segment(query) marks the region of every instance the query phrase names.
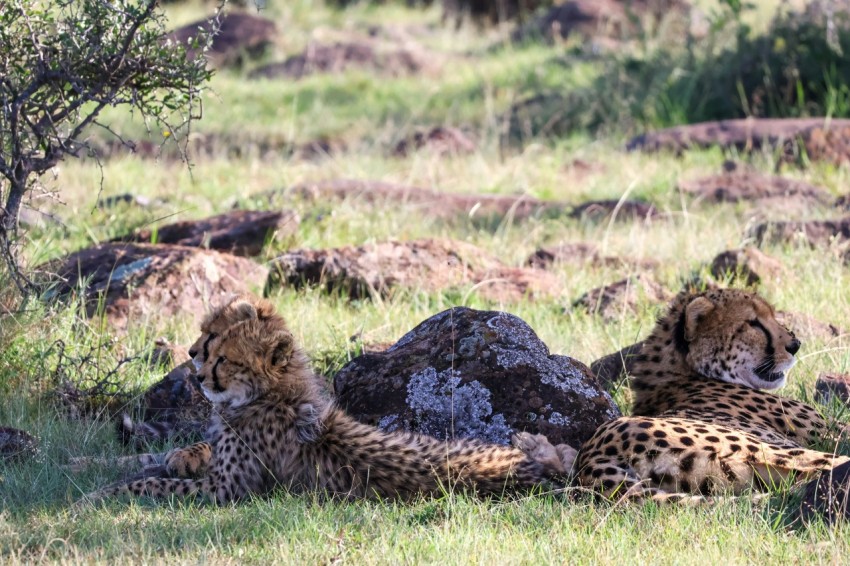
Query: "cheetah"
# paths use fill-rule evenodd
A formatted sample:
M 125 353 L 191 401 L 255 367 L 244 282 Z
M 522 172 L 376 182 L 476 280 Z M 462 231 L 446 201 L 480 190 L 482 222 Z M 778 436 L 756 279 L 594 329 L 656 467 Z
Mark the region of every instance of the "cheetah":
M 146 453 L 124 456 L 112 460 L 101 458 L 79 457 L 71 458 L 68 470 L 78 472 L 93 465 L 111 465 L 123 468 L 141 466 L 140 474 L 157 475 L 169 477 L 200 477 L 204 475 L 212 455 L 212 446 L 206 440 L 184 447 L 176 447 L 166 452 Z M 212 310 L 201 322 L 201 335 L 189 349 L 189 354 L 192 360 L 186 363 L 196 372 L 207 358 L 209 341 L 222 333 L 228 328 L 244 319 L 244 310 L 250 306 L 249 313 L 255 313 L 258 320 L 265 321 L 277 316 L 274 307 L 269 301 L 249 295 L 232 296 L 219 308 Z M 126 413 L 118 423 L 119 436 L 134 444 L 167 440 L 175 435 L 175 422 L 154 423 L 134 422 Z M 197 418 L 208 417 L 208 412 L 205 406 L 197 411 Z
M 297 346 L 282 316 L 263 316 L 256 302 L 238 299 L 224 307 L 236 315 L 220 328 L 208 324 L 193 349 L 201 385 L 214 408 L 207 434 L 211 455 L 201 478 L 151 477 L 111 485 L 85 497 L 79 503 L 122 495 L 158 496 L 200 494 L 220 504 L 240 500 L 251 495 L 264 495 L 281 486 L 294 493 L 318 492 L 341 498 L 393 498 L 408 499 L 420 494 L 437 495 L 456 486 L 482 494 L 500 494 L 545 485 L 566 469 L 574 454 L 563 448 L 554 459 L 536 458 L 517 447 L 486 444 L 473 438 L 444 441 L 413 433 L 388 433 L 357 421 L 332 402 L 321 377 L 310 371 L 306 354 Z M 221 319 L 221 310 L 210 317 L 210 321 Z
M 580 449 L 575 462 L 575 483 L 609 497 L 648 497 L 661 501 L 693 501 L 710 494 L 767 490 L 794 478 L 804 480 L 844 462 L 850 458 L 812 449 L 817 443 L 830 440 L 829 426 L 812 406 L 763 391 L 782 388 L 802 343 L 776 320 L 773 307 L 755 293 L 736 289 L 723 289 L 697 293 L 684 292 L 675 299 L 643 345 L 629 381 L 634 395 L 633 415 L 612 420 L 602 425 Z

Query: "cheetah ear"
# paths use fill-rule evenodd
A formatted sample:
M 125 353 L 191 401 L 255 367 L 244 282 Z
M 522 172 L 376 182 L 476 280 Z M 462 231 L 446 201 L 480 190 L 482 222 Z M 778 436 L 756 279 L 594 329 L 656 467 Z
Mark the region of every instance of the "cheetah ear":
M 256 320 L 258 316 L 256 308 L 249 302 L 245 301 L 240 301 L 234 305 L 233 309 L 236 316 L 236 321 Z
M 696 334 L 698 326 L 702 319 L 715 308 L 714 304 L 708 299 L 704 297 L 697 297 L 690 302 L 686 307 L 685 312 L 685 338 L 687 342 L 692 341 Z
M 270 363 L 272 367 L 278 367 L 282 368 L 287 365 L 293 353 L 294 346 L 291 334 L 287 333 L 281 333 L 276 337 L 274 345 L 270 353 Z

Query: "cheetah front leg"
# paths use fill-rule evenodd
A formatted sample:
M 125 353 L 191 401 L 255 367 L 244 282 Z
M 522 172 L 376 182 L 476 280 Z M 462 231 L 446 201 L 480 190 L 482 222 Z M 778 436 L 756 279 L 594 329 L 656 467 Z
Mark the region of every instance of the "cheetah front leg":
M 203 476 L 208 468 L 212 457 L 212 446 L 206 442 L 199 442 L 189 446 L 174 448 L 168 452 L 156 453 L 146 453 L 124 456 L 112 459 L 93 457 L 72 457 L 64 468 L 73 473 L 78 473 L 94 465 L 127 468 L 134 466 L 140 466 L 143 472 L 149 470 L 153 476 L 153 470 L 162 470 L 166 476 L 180 478 L 195 478 Z

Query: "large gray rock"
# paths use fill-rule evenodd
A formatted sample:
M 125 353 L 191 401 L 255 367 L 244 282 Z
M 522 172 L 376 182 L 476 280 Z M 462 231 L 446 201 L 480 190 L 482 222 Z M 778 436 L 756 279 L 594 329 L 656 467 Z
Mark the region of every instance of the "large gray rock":
M 376 425 L 385 430 L 412 430 L 441 438 L 474 437 L 502 444 L 508 443 L 512 432 L 521 431 L 544 434 L 553 444 L 565 443 L 577 448 L 603 423 L 620 415 L 619 410 L 585 365 L 567 356 L 551 355 L 547 347 L 524 321 L 508 313 L 456 307 L 431 317 L 412 330 L 386 351 L 362 355 L 343 367 L 334 378 L 334 388 L 340 403 L 360 421 Z

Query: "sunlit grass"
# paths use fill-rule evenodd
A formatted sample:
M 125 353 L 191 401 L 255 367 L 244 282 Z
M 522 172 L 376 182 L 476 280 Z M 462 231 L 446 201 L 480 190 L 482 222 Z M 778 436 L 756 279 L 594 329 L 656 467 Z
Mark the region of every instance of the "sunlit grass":
M 92 160 L 63 162 L 47 185 L 58 190 L 61 202 L 47 204 L 65 226 L 28 231 L 25 254 L 31 266 L 138 228 L 225 212 L 234 206 L 295 208 L 303 220 L 292 242 L 273 244 L 257 261 L 267 261 L 287 248 L 321 248 L 433 237 L 469 242 L 514 267 L 541 246 L 580 240 L 595 242 L 604 254 L 659 261 L 653 276 L 673 292 L 721 251 L 744 244 L 746 228 L 764 212 L 741 205 L 701 205 L 677 189 L 679 179 L 718 172 L 724 159 L 747 160 L 756 170 L 807 180 L 836 195 L 847 192 L 848 169 L 819 163 L 800 170 L 781 165 L 775 152 L 746 156 L 718 150 L 693 151 L 682 156 L 627 153 L 622 148 L 627 132 L 613 128 L 609 138 L 581 131 L 558 139 L 531 139 L 521 146 L 504 144 L 505 112 L 516 101 L 539 90 L 567 93 L 590 86 L 601 70 L 600 62 L 554 45 L 492 46 L 506 34 L 465 25 L 457 32 L 439 25 L 439 8 L 373 7 L 364 2 L 347 11 L 333 11 L 316 1 L 270 2 L 267 14 L 283 32 L 264 60 L 278 60 L 303 48 L 312 39 L 364 33 L 371 24 L 406 26 L 421 45 L 439 53 L 440 67 L 435 75 L 389 78 L 358 71 L 299 80 L 247 81 L 243 72 L 221 71 L 195 132 L 223 140 L 211 154 L 194 156 L 192 169 L 178 162 L 127 157 L 104 161 L 102 170 Z M 0 465 L 0 561 L 6 563 L 57 562 L 244 563 L 697 563 L 842 563 L 850 551 L 848 527 L 790 525 L 795 501 L 776 498 L 768 509 L 755 508 L 745 499 L 697 509 L 643 505 L 618 506 L 545 494 L 507 501 L 475 501 L 459 494 L 410 504 L 325 502 L 285 493 L 220 509 L 197 502 L 114 502 L 73 515 L 68 505 L 86 492 L 116 479 L 118 471 L 99 467 L 74 475 L 62 468 L 73 455 L 112 456 L 128 452 L 116 440 L 112 421 L 72 417 L 53 397 L 60 343 L 77 359 L 95 350 L 99 367 L 111 368 L 122 358 L 140 356 L 120 371 L 121 386 L 139 393 L 166 370 L 148 367 L 145 356 L 157 336 L 187 345 L 198 331 L 188 320 L 152 318 L 116 335 L 99 319 L 83 320 L 75 309 L 32 303 L 24 314 L 0 317 L 0 425 L 26 429 L 39 437 L 42 451 L 30 462 Z M 315 289 L 275 289 L 270 296 L 322 373 L 330 374 L 368 343 L 394 342 L 427 317 L 457 304 L 513 312 L 530 324 L 552 351 L 587 363 L 637 341 L 649 331 L 662 306 L 647 303 L 611 322 L 569 308 L 587 290 L 629 276 L 629 268 L 565 264 L 553 268 L 561 289 L 550 299 L 501 304 L 484 301 L 466 288 L 431 293 L 402 288 L 386 299 L 353 301 Z M 521 221 L 484 221 L 477 216 L 434 220 L 415 207 L 281 198 L 270 202 L 257 195 L 305 181 L 339 178 L 372 179 L 460 193 L 524 194 L 565 204 L 564 212 Z M 781 279 L 763 281 L 760 291 L 780 309 L 802 312 L 842 328 L 850 329 L 850 272 L 835 254 L 799 246 L 771 245 L 764 249 L 786 267 Z M 846 338 L 806 340 L 784 395 L 810 400 L 818 372 L 850 372 L 850 347 Z M 425 150 L 400 159 L 391 155 L 393 145 L 417 126 L 461 126 L 479 146 L 472 155 L 442 156 Z M 569 216 L 569 208 L 588 199 L 650 200 L 665 214 L 650 223 L 580 221 Z M 323 136 L 341 139 L 348 149 L 311 161 L 293 159 L 284 147 Z M 104 211 L 95 207 L 99 198 L 128 192 L 157 201 L 149 208 L 121 205 Z M 190 21 L 212 5 L 193 1 L 168 5 L 175 26 Z M 135 138 L 143 129 L 122 113 L 105 116 L 116 128 Z M 81 380 L 96 375 L 94 364 L 80 364 L 68 376 Z M 835 216 L 835 210 L 807 211 L 807 217 Z M 845 417 L 846 410 L 834 404 L 825 411 Z M 243 148 L 239 158 L 229 153 L 228 146 Z

